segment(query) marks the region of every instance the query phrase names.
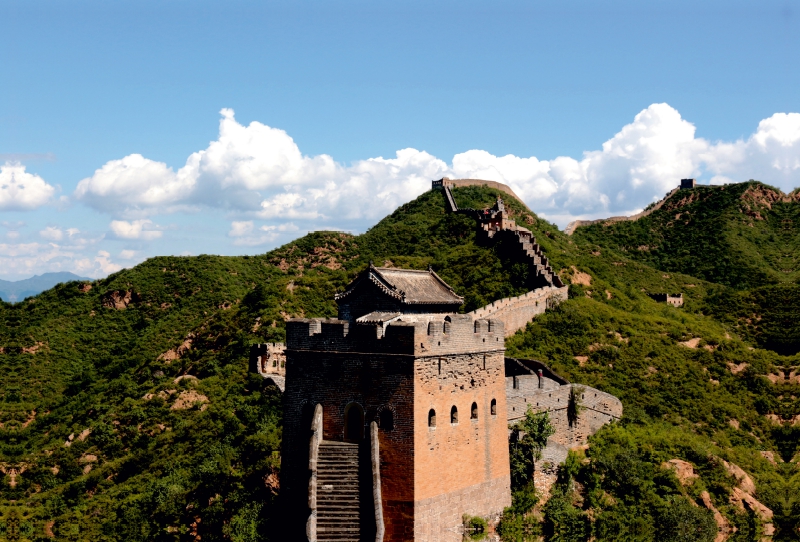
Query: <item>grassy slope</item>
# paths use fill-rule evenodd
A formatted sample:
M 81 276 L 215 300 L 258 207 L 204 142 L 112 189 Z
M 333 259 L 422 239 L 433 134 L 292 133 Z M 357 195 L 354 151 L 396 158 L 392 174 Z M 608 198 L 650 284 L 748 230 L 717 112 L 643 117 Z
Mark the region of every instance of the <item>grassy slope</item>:
M 800 225 L 800 206 L 796 192 L 788 196 L 771 187 L 752 181 L 723 187 L 698 187 L 690 191 L 680 191 L 671 197 L 660 210 L 638 221 L 596 225 L 578 229 L 575 236 L 577 242 L 586 242 L 624 254 L 633 259 L 667 271 L 679 271 L 702 278 L 728 288 L 719 288 L 708 299 L 704 310 L 730 325 L 738 333 L 751 339 L 761 346 L 786 354 L 800 352 Z
M 361 236 L 317 232 L 259 257 L 156 258 L 97 282 L 86 293 L 75 283 L 65 284 L 21 304 L 1 306 L 3 362 L 0 442 L 3 464 L 25 466 L 13 489 L 8 475 L 3 479 L 0 512 L 21 518 L 26 541 L 54 530 L 60 539 L 171 540 L 200 533 L 204 540 L 257 540 L 255 533 L 275 533 L 275 524 L 270 525 L 280 438 L 280 401 L 276 393 L 246 371 L 248 346 L 255 342 L 282 340 L 285 316 L 335 316 L 332 295 L 370 261 L 420 269 L 430 264 L 466 299 L 463 311 L 526 290 L 524 273 L 493 250 L 476 246 L 470 219 L 445 214 L 441 193 L 430 192 L 405 205 Z M 509 341 L 509 352 L 543 358 L 571 378 L 618 394 L 625 404 L 628 421 L 606 437 L 595 453 L 613 450 L 620 438 L 647 452 L 640 460 L 654 464 L 676 455 L 695 461 L 701 448 L 708 457 L 724 456 L 749 470 L 759 484 L 759 497 L 792 523 L 791 502 L 782 501 L 793 466 L 769 464 L 757 451 L 774 450 L 792 456 L 795 434 L 770 424 L 761 414 L 795 415 L 796 404 L 776 397 L 800 396 L 792 383 L 776 389 L 762 376 L 798 361 L 763 350 L 752 350 L 727 326 L 699 313 L 724 287 L 673 271 L 662 272 L 620 246 L 600 245 L 599 237 L 570 239 L 513 200 L 508 202 L 517 219 L 533 231 L 554 265 L 567 280 L 579 270 L 592 276 L 591 286 L 572 286 L 572 299 Z M 736 517 L 724 499 L 733 482 L 711 465 L 700 476 L 725 514 Z M 641 290 L 687 291 L 687 307 L 683 311 L 656 305 Z M 459 206 L 491 205 L 498 192 L 484 188 L 456 189 Z M 171 409 L 177 394 L 191 390 L 208 398 L 207 408 Z M 133 301 L 124 311 L 102 306 L 112 291 L 133 292 Z M 168 363 L 158 357 L 189 339 L 192 348 Z M 713 349 L 690 349 L 677 342 L 699 336 Z M 613 506 L 598 506 L 610 521 L 626 517 Z M 734 376 L 727 364 L 742 362 L 751 366 Z M 199 378 L 173 382 L 176 377 L 187 374 Z M 88 427 L 92 432 L 82 441 L 78 436 Z M 666 495 L 682 494 L 676 485 Z M 588 356 L 581 366 L 574 356 Z

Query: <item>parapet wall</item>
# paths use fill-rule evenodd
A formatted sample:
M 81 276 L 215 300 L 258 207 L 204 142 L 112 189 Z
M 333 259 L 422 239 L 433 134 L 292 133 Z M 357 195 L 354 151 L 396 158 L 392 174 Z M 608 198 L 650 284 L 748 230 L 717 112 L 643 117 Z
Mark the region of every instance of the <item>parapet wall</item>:
M 552 287 L 548 286 L 531 291 L 521 296 L 502 299 L 489 304 L 468 314 L 475 319 L 486 318 L 492 318 L 503 322 L 505 337 L 510 336 L 522 329 L 536 316 L 544 313 L 547 309 L 568 298 L 568 287 Z
M 474 319 L 468 315 L 453 314 L 445 316 L 440 320 L 408 322 L 400 321 L 392 322 L 385 326 L 365 324 L 350 325 L 347 321 L 332 319 L 294 319 L 286 322 L 287 350 L 300 350 L 342 352 L 377 353 L 391 355 L 408 355 L 418 357 L 504 350 L 504 330 L 502 321 L 495 319 Z
M 481 186 L 485 185 L 491 188 L 497 189 L 513 197 L 521 203 L 525 205 L 523 200 L 513 192 L 513 191 L 508 185 L 496 181 L 476 179 L 450 179 L 446 177 L 442 179 L 432 181 L 432 189 L 440 189 L 446 186 L 450 187 Z
M 677 187 L 666 194 L 664 198 L 657 202 L 654 206 L 639 213 L 629 216 L 616 216 L 593 220 L 576 220 L 568 224 L 564 231 L 565 234 L 572 235 L 578 227 L 587 226 L 600 223 L 611 223 L 627 221 L 635 221 L 641 218 L 645 217 L 661 208 L 666 201 L 681 188 Z
M 623 410 L 621 401 L 612 395 L 588 386 L 577 384 L 558 385 L 550 381 L 545 389 L 538 389 L 538 378 L 532 375 L 517 377 L 518 388 L 513 390 L 511 381 L 507 383 L 507 415 L 510 423 L 523 418 L 529 406 L 536 412 L 547 411 L 556 431 L 551 440 L 568 448 L 586 444 L 589 436 L 595 433 L 604 425 L 621 418 Z M 573 388 L 580 394 L 579 398 L 580 412 L 576 423 L 570 426 L 567 411 L 570 392 Z
M 281 376 L 285 376 L 285 351 L 286 347 L 284 343 L 260 343 L 251 346 L 250 359 L 250 364 L 251 372 L 256 372 L 266 377 L 276 375 Z
M 673 294 L 665 293 L 652 293 L 647 296 L 658 302 L 665 302 L 676 307 L 682 307 L 684 303 L 683 297 L 682 293 Z

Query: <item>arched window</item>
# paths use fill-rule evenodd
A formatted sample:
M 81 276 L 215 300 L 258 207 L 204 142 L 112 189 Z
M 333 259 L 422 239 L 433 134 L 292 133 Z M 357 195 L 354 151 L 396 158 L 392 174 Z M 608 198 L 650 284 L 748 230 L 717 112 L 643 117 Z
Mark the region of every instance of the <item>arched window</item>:
M 458 411 L 456 406 L 454 405 L 451 409 L 451 415 L 450 413 L 451 420 L 451 424 L 457 424 L 458 422 Z
M 436 427 L 436 414 L 434 409 L 430 409 L 428 415 L 428 426 L 434 428 L 432 427 Z
M 492 399 L 490 405 L 490 412 L 492 416 L 496 416 L 497 412 L 497 403 L 496 399 Z
M 471 413 L 470 418 L 476 420 L 478 419 L 478 406 L 476 402 L 473 402 L 471 408 Z
M 379 412 L 379 419 L 378 421 L 380 429 L 387 431 L 392 431 L 394 428 L 394 418 L 392 410 L 385 408 Z
M 362 440 L 364 435 L 364 412 L 361 406 L 356 403 L 349 403 L 345 408 L 344 418 L 345 417 L 344 431 L 345 431 L 344 437 L 347 442 L 358 442 Z

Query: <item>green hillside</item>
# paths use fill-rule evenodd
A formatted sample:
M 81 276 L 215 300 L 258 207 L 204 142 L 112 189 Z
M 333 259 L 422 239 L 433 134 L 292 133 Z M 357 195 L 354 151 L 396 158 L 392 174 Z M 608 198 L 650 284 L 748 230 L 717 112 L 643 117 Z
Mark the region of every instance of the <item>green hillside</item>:
M 688 191 L 679 191 L 670 197 L 660 209 L 637 221 L 598 224 L 576 229 L 575 238 L 619 251 L 638 261 L 643 261 L 661 270 L 681 272 L 738 289 L 750 289 L 770 284 L 797 282 L 800 278 L 800 200 L 794 195 L 788 196 L 774 188 L 755 181 L 722 186 L 700 186 Z
M 796 190 L 790 196 L 759 182 L 720 186 L 699 186 L 689 191 L 679 191 L 670 197 L 661 208 L 644 218 L 629 222 L 604 223 L 578 228 L 574 235 L 576 242 L 589 243 L 621 253 L 632 259 L 669 272 L 682 272 L 730 288 L 720 289 L 709 300 L 705 310 L 764 347 L 785 354 L 800 352 L 800 199 Z
M 445 214 L 442 193 L 432 191 L 401 207 L 359 237 L 333 232 L 311 234 L 263 255 L 248 257 L 159 257 L 99 281 L 64 283 L 22 303 L 0 305 L 0 464 L 5 475 L 0 486 L 0 540 L 21 540 L 281 540 L 277 505 L 281 416 L 280 392 L 246 371 L 250 344 L 283 340 L 286 317 L 336 315 L 333 295 L 369 263 L 422 269 L 430 265 L 465 298 L 464 311 L 527 291 L 526 268 L 509 259 L 502 247 L 476 246 L 473 221 L 465 216 Z M 503 193 L 515 219 L 533 231 L 552 263 L 570 285 L 570 299 L 509 340 L 510 355 L 541 358 L 569 378 L 618 395 L 626 408 L 624 421 L 598 433 L 585 461 L 573 463 L 557 497 L 541 513 L 553 540 L 616 539 L 611 533 L 625 532 L 630 540 L 663 539 L 661 528 L 684 512 L 699 529 L 685 540 L 705 540 L 710 511 L 695 506 L 704 490 L 744 540 L 756 535 L 761 523 L 729 502 L 737 481 L 724 470 L 722 460 L 741 466 L 756 482 L 758 499 L 774 511 L 779 535 L 789 540 L 800 519 L 800 478 L 793 460 L 800 434 L 791 421 L 800 414 L 798 379 L 767 376 L 790 373 L 799 363 L 786 349 L 764 341 L 763 335 L 776 336 L 793 309 L 748 328 L 739 322 L 755 295 L 764 297 L 761 307 L 773 302 L 758 287 L 792 288 L 791 245 L 797 238 L 784 232 L 795 206 L 775 203 L 755 226 L 738 225 L 728 199 L 742 200 L 743 184 L 684 203 L 699 220 L 727 221 L 721 231 L 675 239 L 653 227 L 627 232 L 620 225 L 580 229 L 571 239 Z M 765 281 L 751 284 L 750 275 L 689 252 L 681 265 L 666 265 L 680 243 L 757 253 L 749 264 Z M 453 191 L 460 207 L 490 206 L 500 192 L 470 186 Z M 695 464 L 699 478 L 685 487 L 660 464 L 675 457 Z M 645 295 L 653 291 L 683 291 L 687 301 L 683 310 L 660 305 Z M 648 245 L 659 250 L 630 250 L 639 237 Z M 769 235 L 790 239 L 760 248 Z

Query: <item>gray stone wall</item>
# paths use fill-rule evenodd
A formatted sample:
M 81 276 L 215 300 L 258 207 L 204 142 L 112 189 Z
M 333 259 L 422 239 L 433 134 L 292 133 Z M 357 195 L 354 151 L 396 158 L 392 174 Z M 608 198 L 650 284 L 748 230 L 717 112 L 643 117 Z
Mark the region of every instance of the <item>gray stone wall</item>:
M 476 319 L 485 318 L 492 318 L 502 321 L 504 325 L 504 332 L 506 337 L 510 336 L 522 329 L 537 316 L 543 313 L 555 303 L 566 300 L 568 296 L 568 287 L 542 287 L 520 296 L 498 300 L 468 314 Z
M 251 346 L 250 361 L 251 371 L 256 372 L 265 377 L 274 375 L 285 376 L 285 343 L 260 343 Z
M 286 330 L 287 338 L 287 365 L 289 361 L 288 350 L 297 350 L 321 352 L 356 352 L 394 355 L 433 356 L 496 350 L 504 350 L 504 331 L 502 321 L 491 319 L 474 319 L 468 315 L 442 315 L 442 320 L 429 322 L 419 321 L 405 322 L 401 320 L 387 324 L 384 332 L 380 333 L 380 327 L 364 324 L 351 325 L 347 321 L 332 319 L 294 319 L 287 322 Z
M 507 413 L 509 424 L 524 417 L 529 405 L 535 412 L 547 411 L 556 432 L 551 439 L 567 448 L 587 444 L 589 436 L 595 433 L 604 425 L 622 417 L 622 405 L 620 400 L 614 396 L 591 387 L 578 384 L 559 385 L 554 381 L 544 377 L 544 388 L 540 389 L 538 376 L 516 376 L 518 388 L 514 388 L 512 377 L 507 379 L 506 389 L 508 409 Z M 572 388 L 580 391 L 581 412 L 576 423 L 570 428 L 567 412 L 570 392 Z
M 568 224 L 564 231 L 565 235 L 572 235 L 578 227 L 591 225 L 601 223 L 610 223 L 628 221 L 634 221 L 647 216 L 660 209 L 667 200 L 681 188 L 676 186 L 676 188 L 667 193 L 663 199 L 659 201 L 651 208 L 630 216 L 616 216 L 607 218 L 592 220 L 576 220 Z
M 511 505 L 510 477 L 504 477 L 456 491 L 416 502 L 414 508 L 414 542 L 463 542 L 463 515 L 487 517 L 498 517 L 502 512 L 504 507 Z

